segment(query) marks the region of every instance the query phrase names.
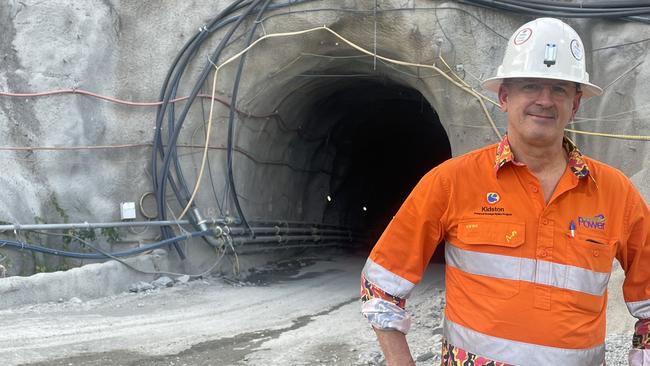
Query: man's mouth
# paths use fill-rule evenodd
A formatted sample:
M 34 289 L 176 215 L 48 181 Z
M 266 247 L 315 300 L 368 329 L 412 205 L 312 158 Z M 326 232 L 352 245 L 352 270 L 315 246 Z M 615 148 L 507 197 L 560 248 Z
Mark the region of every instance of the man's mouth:
M 542 113 L 538 113 L 528 112 L 527 114 L 530 116 L 538 118 L 549 119 L 555 119 L 556 117 L 555 115 L 551 114 Z

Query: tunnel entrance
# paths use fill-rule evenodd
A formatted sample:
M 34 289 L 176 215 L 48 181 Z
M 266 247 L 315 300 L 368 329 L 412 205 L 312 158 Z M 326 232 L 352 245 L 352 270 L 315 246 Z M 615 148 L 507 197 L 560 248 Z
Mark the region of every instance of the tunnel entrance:
M 447 135 L 436 112 L 421 93 L 415 89 L 386 80 L 357 80 L 353 82 L 346 79 L 321 85 L 320 97 L 315 100 L 310 111 L 309 125 L 305 127 L 313 131 L 328 126 L 327 136 L 320 149 L 331 157 L 328 200 L 323 217 L 325 223 L 347 226 L 364 233 L 368 239 L 364 246 L 371 248 L 413 187 L 426 172 L 451 157 L 451 149 Z

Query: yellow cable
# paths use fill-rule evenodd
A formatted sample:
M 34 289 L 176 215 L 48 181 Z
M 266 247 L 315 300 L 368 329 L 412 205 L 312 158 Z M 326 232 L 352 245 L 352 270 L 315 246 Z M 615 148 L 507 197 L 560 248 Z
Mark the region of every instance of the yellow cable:
M 320 27 L 296 32 L 294 32 L 269 34 L 261 37 L 240 52 L 231 57 L 221 64 L 215 67 L 215 71 L 213 79 L 212 95 L 208 120 L 208 126 L 206 132 L 206 136 L 204 149 L 201 166 L 199 172 L 192 194 L 186 206 L 179 216 L 178 220 L 181 220 L 185 215 L 191 206 L 197 194 L 204 171 L 207 159 L 207 155 L 209 148 L 209 143 L 213 118 L 212 118 L 214 106 L 214 98 L 216 94 L 216 85 L 218 73 L 221 68 L 233 61 L 242 55 L 262 41 L 268 38 L 280 37 L 303 34 L 317 30 L 323 29 L 323 27 Z
M 593 136 L 613 138 L 643 141 L 650 141 L 650 136 L 636 135 L 627 135 L 613 134 L 594 132 L 583 131 L 566 128 L 565 127 L 565 131 L 573 132 L 573 133 Z M 456 74 L 453 71 L 446 61 L 441 56 L 439 57 L 442 62 L 457 79 L 468 87 L 471 87 Z M 498 106 L 498 103 L 490 99 L 486 99 L 494 104 Z
M 650 141 L 650 136 L 636 135 L 629 135 L 613 134 L 594 132 L 583 131 L 566 128 L 565 127 L 565 131 L 574 132 L 572 133 L 594 136 L 623 139 L 643 141 Z M 444 59 L 440 56 L 439 58 L 443 63 L 449 70 L 457 79 L 468 87 L 470 86 L 456 74 L 455 74 L 451 68 Z M 499 105 L 497 102 L 483 96 L 487 100 L 498 107 Z
M 466 82 L 455 73 L 454 72 L 449 65 L 442 56 L 438 57 L 447 68 L 451 74 L 455 76 L 459 81 L 461 83 L 467 88 L 474 91 L 477 95 L 498 107 L 500 107 L 500 104 L 485 96 L 477 92 Z M 496 125 L 485 107 L 484 110 L 493 130 L 499 138 L 499 141 L 502 137 Z M 479 99 L 480 103 L 482 101 Z
M 373 56 L 381 60 L 399 65 L 406 66 L 427 68 L 435 70 L 442 76 L 455 85 L 477 98 L 483 110 L 491 124 L 497 136 L 501 139 L 501 135 L 496 127 L 492 118 L 485 105 L 483 99 L 487 99 L 487 98 L 474 90 L 456 81 L 442 70 L 434 65 L 428 65 L 412 63 L 393 59 L 378 55 L 359 46 L 348 40 L 326 26 L 321 27 L 340 39 L 353 48 L 358 50 L 363 53 Z
M 212 98 L 210 103 L 210 107 L 208 119 L 208 127 L 207 125 L 205 144 L 203 153 L 201 166 L 199 172 L 192 195 L 188 203 L 179 216 L 177 220 L 181 220 L 185 215 L 189 209 L 194 200 L 199 188 L 200 184 L 205 168 L 205 164 L 207 160 L 207 155 L 209 148 L 209 143 L 212 125 L 213 117 L 212 119 L 214 108 L 214 99 Z M 217 67 L 214 74 L 212 89 L 212 96 L 214 97 L 216 93 L 216 86 L 217 78 L 219 67 Z
M 634 140 L 646 141 L 650 141 L 650 136 L 636 135 L 627 135 L 613 134 L 593 132 L 575 130 L 571 129 L 565 128 L 565 131 L 573 132 L 574 133 L 595 136 L 613 138 L 621 139 Z

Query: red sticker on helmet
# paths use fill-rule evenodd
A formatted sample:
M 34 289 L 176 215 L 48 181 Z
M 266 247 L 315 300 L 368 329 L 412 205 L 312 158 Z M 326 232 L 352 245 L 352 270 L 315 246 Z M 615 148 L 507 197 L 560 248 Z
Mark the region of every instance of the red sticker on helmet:
M 520 45 L 524 43 L 530 39 L 533 33 L 532 29 L 528 28 L 524 28 L 518 32 L 514 38 L 514 44 L 516 45 Z
M 581 43 L 577 40 L 575 39 L 571 41 L 570 47 L 572 54 L 576 59 L 576 60 L 581 61 L 584 55 L 584 52 Z

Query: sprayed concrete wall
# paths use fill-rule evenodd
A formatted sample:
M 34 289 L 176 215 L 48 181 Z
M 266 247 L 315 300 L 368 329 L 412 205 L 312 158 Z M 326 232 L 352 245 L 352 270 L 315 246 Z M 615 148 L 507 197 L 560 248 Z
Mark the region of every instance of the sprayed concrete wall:
M 359 192 L 373 192 L 372 183 L 385 176 L 398 177 L 418 160 L 422 150 L 408 150 L 410 137 L 419 135 L 418 127 L 409 125 L 411 105 L 426 105 L 432 111 L 428 116 L 431 156 L 419 165 L 433 167 L 438 160 L 498 141 L 478 100 L 431 68 L 396 65 L 361 52 L 322 28 L 308 33 L 263 40 L 248 52 L 238 93 L 233 164 L 237 193 L 247 217 L 343 224 L 362 219 L 357 212 Z M 0 178 L 0 220 L 7 223 L 119 221 L 119 202 L 143 200 L 145 212 L 152 210 L 151 154 L 156 108 L 115 103 L 93 97 L 70 93 L 36 97 L 0 97 L 0 158 L 4 170 Z M 155 101 L 174 57 L 192 36 L 230 1 L 140 1 L 94 0 L 78 2 L 59 0 L 45 2 L 9 0 L 0 5 L 0 91 L 20 93 L 43 92 L 64 89 L 86 90 L 130 102 Z M 450 77 L 454 71 L 466 84 L 480 91 L 479 81 L 495 74 L 509 36 L 520 25 L 532 18 L 442 1 L 387 0 L 383 1 L 310 1 L 268 12 L 260 22 L 255 36 L 300 31 L 325 26 L 364 49 L 389 58 L 438 67 Z M 592 82 L 605 88 L 604 95 L 584 102 L 574 129 L 629 135 L 650 135 L 647 98 L 650 73 L 647 62 L 650 27 L 632 21 L 567 20 L 584 38 Z M 202 181 L 196 201 L 204 217 L 237 216 L 226 177 L 227 107 L 215 102 L 209 151 L 210 169 Z M 622 169 L 648 198 L 649 142 L 570 134 L 585 153 Z M 193 105 L 179 139 L 178 153 L 188 182 L 193 187 L 198 175 L 211 101 L 205 98 Z M 85 263 L 0 248 L 9 274 L 22 274 L 66 268 Z M 157 240 L 159 231 L 153 229 L 95 232 L 95 242 L 109 251 Z M 214 34 L 196 54 L 177 94 L 186 95 L 227 28 Z M 177 265 L 189 272 L 211 264 L 213 248 L 198 240 L 185 244 L 191 259 Z M 368 170 L 374 179 L 365 179 L 354 173 L 360 166 L 352 147 L 362 145 L 386 161 L 385 166 Z M 230 101 L 238 62 L 233 62 L 219 70 L 215 96 Z M 17 231 L 2 233 L 6 237 L 53 246 L 79 245 L 61 238 Z M 245 39 L 255 20 L 251 17 L 236 33 L 217 65 L 244 48 Z M 402 110 L 379 127 L 371 122 L 387 113 L 387 105 L 399 101 Z M 496 106 L 486 104 L 500 134 L 505 132 L 505 118 Z M 415 131 L 400 143 L 385 143 L 408 129 Z M 183 208 L 169 196 L 168 211 L 177 215 Z M 394 137 L 369 138 L 395 127 Z M 210 74 L 203 93 L 210 94 L 214 73 Z M 333 203 L 325 198 L 338 192 Z

